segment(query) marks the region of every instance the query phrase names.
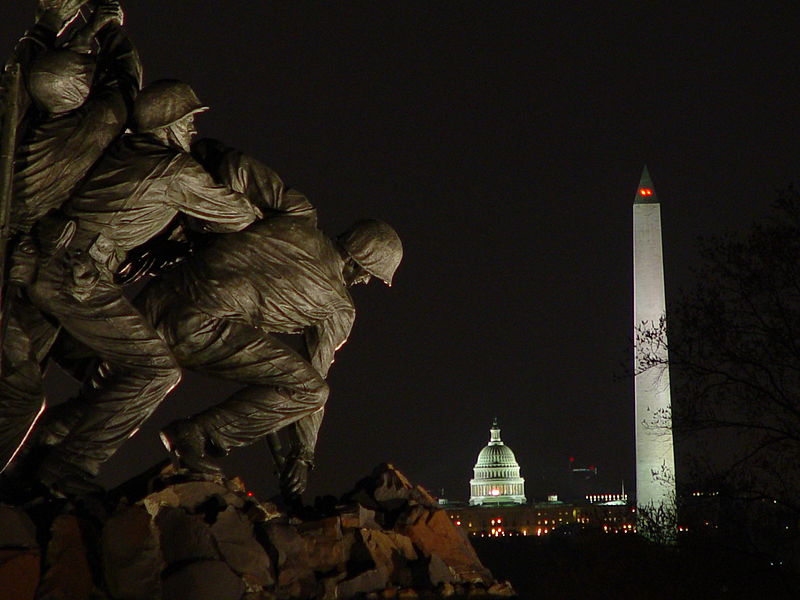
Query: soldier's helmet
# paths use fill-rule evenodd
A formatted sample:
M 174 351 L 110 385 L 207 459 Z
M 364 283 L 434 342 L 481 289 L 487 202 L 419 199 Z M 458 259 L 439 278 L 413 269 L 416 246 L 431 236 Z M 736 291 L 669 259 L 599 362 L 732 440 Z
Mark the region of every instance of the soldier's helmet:
M 140 92 L 135 102 L 133 114 L 135 128 L 137 132 L 142 133 L 153 131 L 170 125 L 189 115 L 205 111 L 210 108 L 202 104 L 191 87 L 186 83 L 175 80 L 159 80 L 148 85 Z
M 384 281 L 387 285 L 391 286 L 393 276 L 402 259 L 403 251 L 401 240 L 393 228 L 382 221 L 369 219 L 358 221 L 338 237 L 339 242 L 353 260 L 370 274 Z
M 96 65 L 95 57 L 65 49 L 59 49 L 44 53 L 33 62 L 30 68 L 28 79 L 28 89 L 36 104 L 49 113 L 60 114 L 76 109 L 84 103 L 90 92 Z

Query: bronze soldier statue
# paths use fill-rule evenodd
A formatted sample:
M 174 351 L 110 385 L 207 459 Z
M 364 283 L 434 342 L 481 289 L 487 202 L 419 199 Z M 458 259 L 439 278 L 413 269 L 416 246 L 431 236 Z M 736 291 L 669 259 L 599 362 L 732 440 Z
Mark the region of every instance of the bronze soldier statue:
M 16 244 L 11 271 L 16 293 L 7 307 L 11 344 L 4 344 L 4 365 L 0 386 L 0 472 L 42 410 L 41 367 L 58 329 L 92 357 L 81 392 L 41 430 L 42 454 L 27 477 L 36 477 L 55 494 L 73 496 L 100 490 L 91 481 L 103 463 L 131 436 L 179 381 L 181 365 L 246 385 L 216 407 L 166 426 L 161 437 L 174 459 L 193 472 L 220 473 L 215 457 L 286 428 L 291 440 L 290 454 L 281 468 L 281 486 L 287 496 L 304 490 L 328 393 L 326 378 L 336 350 L 348 339 L 356 312 L 348 288 L 376 276 L 389 285 L 402 257 L 402 244 L 391 226 L 372 220 L 358 222 L 334 241 L 317 229 L 316 212 L 301 193 L 285 189 L 279 177 L 259 162 L 210 140 L 193 146 L 195 114 L 207 109 L 187 84 L 171 80 L 158 81 L 138 93 L 141 73 L 137 55 L 121 31 L 122 13 L 116 0 L 101 0 L 84 29 L 56 51 L 56 37 L 84 3 L 79 0 L 40 0 L 50 8 L 19 45 L 15 57 L 25 65 L 26 90 L 34 101 L 22 120 L 11 220 Z M 133 305 L 123 294 L 121 283 L 159 240 L 177 232 L 195 242 L 193 254 L 148 285 Z M 280 334 L 303 334 L 302 349 L 294 350 Z M 118 137 L 127 122 L 135 131 Z
M 43 218 L 40 236 L 41 245 L 47 249 L 29 293 L 33 303 L 56 320 L 73 338 L 93 351 L 101 361 L 75 401 L 80 417 L 61 441 L 51 447 L 38 468 L 39 479 L 53 491 L 65 495 L 85 493 L 97 488 L 91 481 L 103 463 L 124 443 L 179 381 L 181 371 L 171 351 L 146 318 L 126 298 L 113 276 L 129 252 L 162 232 L 179 212 L 192 217 L 197 227 L 205 231 L 228 232 L 241 230 L 262 215 L 246 196 L 216 182 L 187 151 L 195 134 L 194 116 L 205 109 L 187 83 L 168 80 L 153 83 L 141 91 L 134 104 L 134 133 L 125 135 L 112 145 L 58 215 Z
M 67 199 L 107 147 L 123 130 L 141 82 L 141 67 L 137 54 L 122 30 L 123 15 L 118 1 L 107 0 L 99 4 L 86 24 L 59 49 L 55 49 L 57 32 L 72 18 L 83 3 L 72 0 L 60 4 L 43 13 L 37 24 L 24 35 L 16 48 L 13 60 L 20 64 L 25 84 L 19 107 L 25 115 L 20 127 L 20 142 L 16 152 L 10 220 L 12 260 L 9 283 L 4 294 L 3 370 L 0 379 L 0 472 L 6 467 L 26 437 L 44 406 L 41 365 L 58 331 L 57 325 L 47 320 L 29 302 L 25 288 L 34 276 L 39 251 L 32 230 L 44 215 L 59 208 Z
M 284 188 L 275 174 L 253 159 L 210 142 L 197 149 L 218 179 L 249 195 L 253 203 L 261 207 L 267 217 L 238 233 L 217 237 L 161 277 L 153 280 L 135 300 L 169 345 L 182 367 L 247 385 L 218 405 L 189 418 L 171 423 L 162 431 L 162 440 L 185 469 L 205 473 L 221 472 L 213 458 L 225 455 L 233 447 L 246 445 L 290 425 L 291 450 L 280 478 L 284 494 L 300 494 L 305 487 L 308 469 L 313 465 L 314 450 L 328 392 L 326 378 L 336 350 L 347 341 L 356 312 L 348 288 L 376 276 L 389 285 L 403 254 L 398 236 L 388 224 L 373 220 L 359 221 L 334 241 L 317 229 L 315 212 L 303 195 Z M 304 334 L 304 350 L 295 350 L 274 334 Z

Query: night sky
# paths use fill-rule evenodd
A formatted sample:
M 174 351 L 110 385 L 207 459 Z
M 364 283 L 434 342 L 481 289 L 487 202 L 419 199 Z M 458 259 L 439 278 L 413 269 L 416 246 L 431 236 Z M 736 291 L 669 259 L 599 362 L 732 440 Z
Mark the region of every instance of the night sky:
M 661 2 L 549 3 L 440 1 L 221 2 L 217 0 L 139 0 L 125 3 L 128 33 L 140 51 L 147 81 L 169 77 L 188 81 L 211 110 L 197 120 L 201 134 L 218 138 L 261 159 L 317 205 L 323 230 L 334 236 L 357 218 L 378 217 L 394 225 L 405 243 L 405 257 L 391 289 L 376 283 L 352 291 L 359 312 L 350 342 L 340 350 L 330 376 L 331 393 L 309 494 L 340 493 L 382 461 L 391 461 L 418 482 L 453 499 L 466 499 L 476 453 L 486 444 L 491 418 L 499 417 L 504 441 L 515 451 L 531 498 L 554 492 L 571 455 L 581 464 L 599 466 L 602 491 L 616 491 L 622 478 L 632 488 L 634 467 L 632 380 L 624 378 L 632 320 L 631 206 L 643 165 L 648 164 L 662 205 L 668 300 L 689 284 L 697 236 L 748 225 L 800 172 L 797 147 L 799 83 L 798 10 L 788 2 Z M 127 479 L 164 454 L 155 431 L 169 421 L 223 399 L 235 386 L 190 374 L 136 437 L 107 464 L 101 481 L 110 485 Z M 266 495 L 276 490 L 265 442 L 226 458 L 226 470 Z M 34 0 L 16 0 L 0 7 L 0 37 L 5 55 L 32 20 Z M 54 402 L 70 394 L 64 376 L 51 370 L 48 380 Z

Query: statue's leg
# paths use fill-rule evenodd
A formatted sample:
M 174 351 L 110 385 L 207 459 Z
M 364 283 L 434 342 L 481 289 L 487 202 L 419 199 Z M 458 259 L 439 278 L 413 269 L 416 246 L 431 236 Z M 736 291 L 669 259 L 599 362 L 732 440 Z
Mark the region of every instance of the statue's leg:
M 68 434 L 82 419 L 86 404 L 80 400 L 84 395 L 80 394 L 55 405 L 48 405 L 46 412 L 37 424 L 37 428 L 32 441 L 44 446 L 52 446 L 64 440 Z M 99 361 L 95 353 L 89 348 L 79 342 L 66 331 L 62 329 L 52 345 L 48 359 L 53 361 L 65 372 L 84 385 L 91 385 L 91 376 L 98 367 Z
M 193 421 L 217 449 L 226 453 L 231 447 L 248 445 L 269 433 L 276 431 L 318 410 L 324 405 L 328 395 L 328 385 L 311 364 L 289 346 L 273 335 L 237 322 L 213 319 L 205 324 L 195 323 L 192 331 L 177 341 L 173 349 L 183 367 L 209 375 L 241 383 L 247 385 L 221 403 L 193 417 Z M 181 319 L 181 324 L 189 324 L 189 320 Z
M 34 284 L 34 298 L 39 306 L 56 318 L 74 338 L 92 350 L 102 361 L 83 390 L 79 399 L 85 406 L 80 422 L 73 428 L 62 442 L 54 446 L 39 469 L 44 481 L 60 471 L 72 471 L 78 477 L 96 474 L 101 463 L 108 459 L 137 430 L 180 379 L 180 370 L 172 353 L 150 324 L 127 300 L 120 289 L 106 278 L 101 278 L 88 294 L 77 298 L 63 282 L 70 273 L 53 270 Z
M 30 435 L 45 406 L 45 400 L 42 388 L 42 374 L 30 333 L 26 328 L 21 313 L 24 309 L 17 296 L 8 296 L 9 301 L 6 306 L 6 329 L 3 344 L 3 372 L 0 378 L 0 472 L 4 471 L 16 456 Z

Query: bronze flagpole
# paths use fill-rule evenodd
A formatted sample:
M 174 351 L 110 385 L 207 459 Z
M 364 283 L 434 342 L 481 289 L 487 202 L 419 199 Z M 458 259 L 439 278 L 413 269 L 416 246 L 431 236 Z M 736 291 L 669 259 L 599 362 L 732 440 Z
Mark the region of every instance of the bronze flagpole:
M 20 67 L 18 63 L 12 63 L 6 70 L 3 77 L 3 99 L 2 130 L 0 130 L 0 357 L 2 351 L 5 329 L 5 300 L 8 245 L 10 230 L 10 215 L 13 196 L 14 160 L 17 142 L 17 128 L 19 116 L 19 101 Z M 0 374 L 2 371 L 2 360 L 0 360 Z

